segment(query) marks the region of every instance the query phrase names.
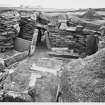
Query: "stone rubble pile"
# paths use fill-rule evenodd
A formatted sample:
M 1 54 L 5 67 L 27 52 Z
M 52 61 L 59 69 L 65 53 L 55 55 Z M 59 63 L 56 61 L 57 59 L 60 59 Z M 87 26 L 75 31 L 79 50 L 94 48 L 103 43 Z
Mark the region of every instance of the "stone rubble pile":
M 5 95 L 4 93 L 4 100 L 10 102 L 24 102 L 22 101 L 27 102 L 25 101 L 32 102 L 55 102 L 56 100 L 57 89 L 59 81 L 58 77 L 57 76 L 58 72 L 55 73 L 57 73 L 56 75 L 52 73 L 49 71 L 39 71 L 38 69 L 34 68 L 32 70 L 31 64 L 32 66 L 32 62 L 27 62 L 27 60 L 19 63 L 18 64 L 13 72 L 7 76 L 7 77 L 4 84 L 4 89 L 6 93 Z M 41 59 L 36 59 L 38 60 L 34 62 L 35 64 L 36 65 L 40 67 L 57 70 L 61 68 L 62 64 L 62 61 L 54 59 L 44 58 L 39 58 Z M 10 99 L 12 100 L 9 100 Z

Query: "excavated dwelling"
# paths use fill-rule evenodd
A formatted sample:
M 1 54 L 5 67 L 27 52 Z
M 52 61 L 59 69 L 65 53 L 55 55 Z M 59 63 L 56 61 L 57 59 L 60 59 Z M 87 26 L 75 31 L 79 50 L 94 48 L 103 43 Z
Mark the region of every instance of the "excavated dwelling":
M 38 18 L 39 19 L 35 20 L 31 16 L 35 13 L 32 11 L 28 11 L 21 10 L 23 11 L 5 12 L 9 14 L 9 15 L 4 14 L 0 14 L 1 20 L 0 25 L 6 20 L 4 25 L 0 29 L 0 38 L 1 36 L 4 42 L 0 41 L 4 46 L 8 46 L 8 43 L 13 45 L 12 49 L 4 53 L 0 53 L 0 59 L 1 57 L 0 66 L 0 101 L 3 102 L 56 102 L 60 101 L 67 102 L 104 102 L 104 61 L 105 49 L 101 49 L 95 54 L 82 59 L 82 57 L 76 60 L 70 58 L 65 59 L 62 57 L 52 57 L 47 54 L 47 51 L 52 51 L 51 47 L 52 48 L 56 48 L 61 49 L 65 47 L 69 47 L 69 50 L 74 50 L 74 52 L 79 53 L 79 58 L 81 54 L 85 52 L 85 44 L 87 35 L 96 34 L 98 30 L 91 30 L 86 28 L 92 25 L 91 23 L 86 21 L 81 21 L 83 20 L 78 21 L 78 17 L 76 21 L 72 20 L 72 27 L 69 27 L 66 22 L 68 22 L 61 20 L 67 18 L 67 17 L 61 15 L 57 18 L 49 17 L 51 16 L 46 16 L 42 13 L 37 14 Z M 35 28 L 38 29 L 38 35 L 36 45 L 36 49 L 34 55 L 31 57 L 29 57 L 29 46 L 32 40 Z M 15 24 L 17 23 L 20 27 L 20 33 L 15 26 L 12 31 L 10 30 L 13 23 Z M 47 31 L 48 36 L 44 38 L 44 32 Z M 16 14 L 16 17 L 12 17 L 12 13 Z M 7 33 L 3 33 L 3 29 L 6 29 Z M 9 21 L 10 17 L 14 18 L 13 20 Z M 61 30 L 59 25 L 63 25 Z M 13 40 L 8 40 L 11 36 Z M 95 28 L 96 25 L 92 24 Z M 6 51 L 3 48 L 2 51 Z M 86 17 L 87 12 L 84 16 Z M 98 24 L 98 29 L 100 26 Z M 65 54 L 63 52 L 63 57 Z M 61 24 L 59 21 L 60 18 Z M 15 37 L 14 35 L 15 32 Z
M 50 58 L 47 56 L 45 56 L 42 47 L 40 50 L 41 52 L 36 51 L 35 55 L 31 57 L 28 57 L 29 53 L 29 44 L 30 44 L 33 37 L 32 35 L 34 34 L 34 28 L 35 28 L 42 31 L 39 31 L 38 36 L 40 37 L 43 32 L 41 33 L 39 32 L 44 31 L 45 31 L 45 28 L 43 28 L 43 24 L 46 24 L 45 20 L 42 19 L 41 23 L 37 24 L 37 25 L 34 23 L 35 21 L 30 20 L 30 17 L 19 17 L 22 19 L 19 21 L 20 27 L 20 33 L 18 33 L 18 37 L 15 37 L 15 42 L 14 46 L 15 50 L 14 49 L 0 54 L 1 58 L 0 68 L 1 72 L 0 77 L 1 75 L 0 81 L 1 79 L 0 88 L 0 101 L 3 102 L 56 102 L 56 98 L 58 89 L 59 80 L 57 76 L 58 75 L 57 70 L 60 70 L 60 68 L 62 64 L 62 62 L 59 63 L 59 60 Z M 38 70 L 36 70 L 35 68 L 31 69 L 31 68 L 34 64 L 37 65 L 37 66 Z M 40 69 L 42 70 L 42 68 L 46 70 L 47 70 L 42 72 L 41 71 L 37 71 Z M 55 71 L 51 72 L 49 72 L 48 70 L 50 70 L 50 69 Z M 22 21 L 23 19 L 24 21 L 24 22 Z M 41 41 L 39 40 L 38 40 L 39 42 Z M 23 25 L 22 27 L 20 26 Z M 24 31 L 23 29 L 24 27 Z

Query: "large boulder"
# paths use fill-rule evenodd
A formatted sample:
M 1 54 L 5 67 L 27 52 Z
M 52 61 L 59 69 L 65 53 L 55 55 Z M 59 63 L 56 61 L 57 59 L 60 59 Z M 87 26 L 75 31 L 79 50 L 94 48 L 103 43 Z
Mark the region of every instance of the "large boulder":
M 66 64 L 62 70 L 61 81 L 62 101 L 63 100 L 65 102 L 105 102 L 105 49 L 102 49 L 95 54 L 87 57 L 83 59 L 81 59 L 75 60 Z

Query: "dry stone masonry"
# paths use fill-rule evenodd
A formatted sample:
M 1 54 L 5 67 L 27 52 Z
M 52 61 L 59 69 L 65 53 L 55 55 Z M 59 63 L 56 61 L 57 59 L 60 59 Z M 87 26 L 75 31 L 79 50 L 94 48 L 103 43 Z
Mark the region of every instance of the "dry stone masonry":
M 19 24 L 20 16 L 19 18 L 19 13 L 15 11 L 2 11 L 0 14 L 0 51 L 5 51 L 5 50 L 14 48 L 14 40 L 18 35 L 20 29 Z

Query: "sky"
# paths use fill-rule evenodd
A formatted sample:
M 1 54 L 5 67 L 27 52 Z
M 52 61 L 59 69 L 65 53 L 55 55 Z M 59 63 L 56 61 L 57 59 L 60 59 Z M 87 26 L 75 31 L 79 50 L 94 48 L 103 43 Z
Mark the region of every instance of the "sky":
M 75 8 L 73 9 L 84 8 L 95 8 L 99 7 L 100 8 L 104 8 L 105 6 L 105 0 L 0 0 L 0 6 L 6 6 L 11 7 L 11 6 L 13 7 L 22 5 L 26 6 L 30 5 L 28 6 L 34 6 L 32 7 L 36 6 L 40 6 L 44 8 L 51 8 L 64 9 L 68 9 Z

